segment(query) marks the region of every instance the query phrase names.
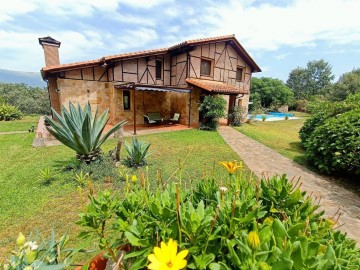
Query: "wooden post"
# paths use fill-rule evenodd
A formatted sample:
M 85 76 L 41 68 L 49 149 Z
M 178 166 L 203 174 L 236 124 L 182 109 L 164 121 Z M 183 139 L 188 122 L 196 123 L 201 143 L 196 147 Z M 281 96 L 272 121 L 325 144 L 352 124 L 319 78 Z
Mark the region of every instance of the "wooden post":
M 137 134 L 136 129 L 136 95 L 135 86 L 133 86 L 133 103 L 134 119 L 134 135 L 136 135 Z
M 191 94 L 191 90 L 189 93 L 189 112 L 188 123 L 188 127 L 192 126 L 191 125 L 191 99 L 192 95 Z

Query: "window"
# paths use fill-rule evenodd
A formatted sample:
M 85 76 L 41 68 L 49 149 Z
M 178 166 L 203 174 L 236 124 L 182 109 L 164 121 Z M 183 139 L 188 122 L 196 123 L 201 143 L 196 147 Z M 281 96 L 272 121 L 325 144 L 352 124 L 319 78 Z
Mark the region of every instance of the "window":
M 211 76 L 211 66 L 212 64 L 211 60 L 201 59 L 200 75 L 209 76 Z
M 236 76 L 236 80 L 239 81 L 243 81 L 243 78 L 244 68 L 240 67 L 237 67 Z
M 123 90 L 123 104 L 124 110 L 130 110 L 130 91 L 126 90 Z
M 162 79 L 162 61 L 160 60 L 156 60 L 156 79 Z

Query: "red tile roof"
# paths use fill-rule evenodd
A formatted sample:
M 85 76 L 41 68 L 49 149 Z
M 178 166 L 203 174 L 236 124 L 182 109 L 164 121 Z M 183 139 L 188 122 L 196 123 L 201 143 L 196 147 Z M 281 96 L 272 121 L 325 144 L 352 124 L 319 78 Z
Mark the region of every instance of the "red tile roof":
M 261 70 L 255 62 L 240 44 L 235 37 L 235 35 L 226 35 L 222 36 L 207 38 L 197 39 L 185 41 L 176 45 L 166 48 L 147 50 L 135 52 L 125 53 L 115 55 L 111 55 L 103 57 L 99 59 L 87 61 L 77 62 L 67 64 L 63 64 L 54 66 L 43 67 L 42 71 L 44 75 L 48 72 L 57 72 L 76 68 L 85 67 L 91 67 L 100 65 L 104 63 L 104 61 L 119 60 L 130 58 L 139 57 L 152 56 L 150 55 L 163 54 L 168 53 L 183 46 L 200 44 L 204 43 L 218 41 L 216 42 L 227 41 L 233 41 L 236 46 L 234 48 L 237 52 L 245 58 L 244 60 L 248 62 L 254 72 L 260 72 Z
M 185 80 L 187 81 L 186 82 L 194 86 L 201 88 L 210 92 L 219 93 L 240 94 L 249 94 L 249 92 L 245 90 L 236 87 L 222 82 L 207 80 L 199 79 L 189 78 Z

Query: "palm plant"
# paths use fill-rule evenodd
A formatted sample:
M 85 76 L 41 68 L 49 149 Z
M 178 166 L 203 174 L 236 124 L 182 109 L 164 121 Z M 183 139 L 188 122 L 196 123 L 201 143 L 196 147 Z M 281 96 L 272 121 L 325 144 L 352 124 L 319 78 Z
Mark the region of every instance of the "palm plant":
M 55 121 L 48 117 L 44 118 L 49 122 L 50 126 L 45 126 L 51 135 L 52 135 L 62 143 L 75 151 L 77 159 L 89 163 L 99 158 L 102 153 L 100 147 L 108 137 L 123 126 L 127 121 L 121 121 L 104 134 L 102 134 L 109 119 L 108 114 L 108 110 L 105 110 L 98 118 L 98 107 L 96 110 L 94 117 L 92 117 L 91 106 L 89 102 L 85 105 L 83 110 L 78 103 L 77 109 L 70 101 L 69 104 L 69 112 L 63 105 L 61 108 L 61 116 L 53 109 L 52 110 L 54 116 L 56 117 L 57 121 Z
M 150 145 L 150 144 L 143 142 L 139 141 L 135 138 L 133 138 L 131 144 L 125 143 L 125 148 L 128 154 L 129 155 L 125 161 L 125 164 L 129 167 L 140 167 L 146 165 L 146 158 L 150 155 L 148 152 Z

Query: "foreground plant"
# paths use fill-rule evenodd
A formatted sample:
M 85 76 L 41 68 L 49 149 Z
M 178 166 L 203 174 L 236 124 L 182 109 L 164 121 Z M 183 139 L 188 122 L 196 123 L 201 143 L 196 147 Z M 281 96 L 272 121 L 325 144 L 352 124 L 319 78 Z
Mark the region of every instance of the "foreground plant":
M 53 109 L 52 110 L 53 114 L 58 121 L 55 121 L 49 117 L 44 118 L 49 122 L 50 127 L 46 126 L 46 128 L 49 132 L 52 135 L 62 143 L 75 151 L 76 151 L 76 157 L 81 161 L 89 163 L 99 158 L 102 153 L 100 146 L 105 142 L 108 137 L 123 126 L 127 121 L 122 121 L 115 125 L 107 132 L 102 134 L 109 119 L 108 114 L 108 110 L 106 110 L 98 117 L 98 106 L 97 108 L 94 117 L 93 117 L 90 103 L 88 101 L 83 110 L 78 103 L 77 109 L 70 101 L 69 104 L 69 111 L 63 106 L 61 106 L 61 116 Z
M 54 230 L 49 240 L 45 240 L 38 236 L 39 241 L 34 241 L 34 239 L 27 241 L 26 237 L 20 232 L 16 242 L 16 246 L 12 253 L 12 256 L 6 261 L 0 264 L 0 269 L 9 270 L 19 270 L 23 269 L 30 270 L 56 270 L 67 269 L 69 266 L 73 256 L 75 254 L 75 250 L 71 249 L 65 249 L 65 246 L 69 240 L 68 234 L 64 234 L 59 240 L 56 240 L 54 234 Z
M 138 167 L 145 166 L 147 163 L 147 158 L 150 154 L 148 152 L 150 145 L 149 143 L 141 142 L 143 141 L 138 141 L 137 138 L 133 138 L 131 144 L 125 143 L 125 148 L 129 156 L 125 159 L 124 163 L 129 167 Z
M 340 232 L 333 230 L 334 223 L 323 217 L 323 213 L 316 211 L 318 207 L 314 201 L 299 189 L 299 181 L 292 183 L 284 176 L 264 179 L 259 183 L 243 178 L 241 172 L 226 177 L 237 178 L 224 188 L 221 179 L 217 180 L 210 178 L 201 179 L 193 188 L 187 189 L 177 184 L 164 185 L 159 183 L 155 191 L 151 192 L 141 181 L 128 181 L 122 195 L 100 193 L 97 197 L 90 195 L 90 203 L 78 224 L 85 226 L 81 236 L 99 239 L 99 246 L 108 251 L 108 256 L 116 262 L 119 252 L 122 259 L 120 265 L 124 269 L 164 269 L 181 269 L 185 267 L 189 269 L 250 269 L 296 270 L 301 269 L 357 269 L 360 264 L 360 250 L 356 248 L 355 243 Z M 177 254 L 178 247 L 183 250 Z

